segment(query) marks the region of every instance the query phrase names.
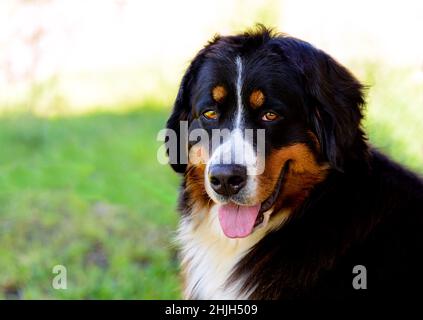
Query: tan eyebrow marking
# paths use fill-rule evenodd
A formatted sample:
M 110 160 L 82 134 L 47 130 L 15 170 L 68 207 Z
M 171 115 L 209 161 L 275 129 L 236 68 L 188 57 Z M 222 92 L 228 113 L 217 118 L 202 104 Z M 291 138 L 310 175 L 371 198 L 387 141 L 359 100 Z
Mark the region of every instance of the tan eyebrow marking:
M 264 104 L 265 98 L 265 97 L 262 91 L 258 89 L 255 89 L 251 94 L 249 100 L 251 107 L 255 109 L 260 107 Z
M 212 96 L 215 101 L 220 103 L 221 102 L 222 102 L 227 95 L 227 93 L 226 88 L 221 85 L 216 85 L 212 90 Z

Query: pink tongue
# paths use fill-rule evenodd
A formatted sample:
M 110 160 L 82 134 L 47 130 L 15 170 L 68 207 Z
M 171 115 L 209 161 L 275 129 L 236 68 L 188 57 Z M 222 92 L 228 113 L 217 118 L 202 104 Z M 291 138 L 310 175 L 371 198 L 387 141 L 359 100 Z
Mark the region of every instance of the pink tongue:
M 253 206 L 240 206 L 233 204 L 227 204 L 221 206 L 218 211 L 219 218 L 220 224 L 222 228 L 225 235 L 230 238 L 243 238 L 251 234 L 260 209 L 260 204 Z

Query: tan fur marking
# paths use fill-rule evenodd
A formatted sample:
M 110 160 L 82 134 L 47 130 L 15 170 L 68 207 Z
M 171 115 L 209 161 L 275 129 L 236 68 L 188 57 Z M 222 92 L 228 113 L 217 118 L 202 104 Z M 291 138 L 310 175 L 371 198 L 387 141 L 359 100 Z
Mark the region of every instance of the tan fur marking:
M 313 141 L 315 146 L 317 150 L 321 151 L 321 147 L 318 139 L 315 134 L 311 131 L 307 131 L 307 132 L 309 136 L 312 140 Z
M 227 95 L 227 92 L 225 88 L 221 85 L 216 85 L 212 90 L 212 96 L 215 101 L 219 103 L 220 103 L 224 100 Z
M 325 179 L 329 167 L 326 164 L 320 165 L 316 162 L 314 155 L 308 146 L 304 144 L 295 144 L 273 152 L 266 160 L 266 165 L 265 172 L 260 177 L 258 196 L 261 199 L 265 199 L 271 195 L 275 188 L 282 169 L 286 162 L 290 160 L 289 170 L 286 174 L 284 183 L 282 187 L 282 191 L 275 204 L 276 209 L 285 208 L 294 209 L 304 201 L 314 186 Z
M 206 166 L 208 159 L 208 151 L 200 144 L 196 144 L 189 150 L 188 164 L 186 172 L 186 188 L 190 196 L 190 200 L 191 204 L 198 204 L 207 208 L 210 204 L 210 199 L 206 191 L 205 187 L 204 174 Z
M 258 90 L 254 90 L 251 94 L 249 100 L 251 107 L 255 109 L 260 107 L 264 104 L 265 98 L 265 97 L 262 91 L 257 89 Z
M 186 189 L 190 197 L 190 202 L 193 204 L 199 204 L 202 206 L 207 207 L 210 200 L 205 189 L 204 182 L 204 175 L 205 165 L 188 165 L 186 173 Z

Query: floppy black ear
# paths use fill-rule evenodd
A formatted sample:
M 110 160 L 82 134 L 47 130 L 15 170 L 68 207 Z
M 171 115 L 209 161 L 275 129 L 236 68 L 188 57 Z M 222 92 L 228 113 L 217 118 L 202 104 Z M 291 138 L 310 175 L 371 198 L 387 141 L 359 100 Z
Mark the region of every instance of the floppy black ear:
M 321 144 L 322 151 L 333 168 L 343 171 L 342 170 L 346 157 L 350 156 L 352 152 L 358 152 L 358 150 L 352 151 L 352 147 L 357 143 L 363 142 L 363 133 L 360 127 L 360 123 L 362 118 L 362 107 L 364 103 L 363 94 L 363 87 L 360 83 L 350 72 L 331 57 L 322 51 L 317 50 L 311 63 L 306 64 L 304 71 L 306 85 L 306 89 L 310 98 L 312 107 L 312 120 L 316 134 Z
M 186 168 L 186 161 L 187 151 L 183 142 L 180 141 L 186 137 L 181 137 L 180 122 L 188 120 L 189 108 L 189 94 L 191 79 L 192 77 L 189 69 L 182 79 L 172 112 L 166 124 L 167 131 L 169 131 L 165 142 L 168 146 L 167 151 L 169 158 L 169 162 L 174 171 L 180 173 L 184 173 Z M 174 137 L 177 139 L 170 139 L 170 137 Z
M 178 173 L 184 173 L 187 165 L 188 149 L 188 139 L 187 132 L 181 132 L 181 121 L 189 121 L 191 107 L 190 103 L 191 93 L 191 89 L 201 60 L 198 55 L 193 61 L 183 76 L 171 115 L 167 121 L 166 128 L 176 134 L 168 133 L 165 143 L 166 143 L 168 147 L 167 150 L 171 167 Z M 175 137 L 177 141 L 170 140 L 171 135 Z M 171 143 L 174 145 L 169 145 Z
M 284 37 L 281 42 L 282 51 L 285 58 L 291 61 L 300 71 L 307 97 L 307 103 L 309 120 L 319 140 L 323 154 L 332 167 L 341 171 L 347 157 L 353 155 L 352 146 L 358 143 L 364 146 L 364 135 L 360 127 L 360 122 L 362 118 L 362 113 L 361 109 L 364 103 L 363 94 L 363 87 L 357 79 L 344 67 L 323 51 L 317 49 L 308 43 L 291 37 Z

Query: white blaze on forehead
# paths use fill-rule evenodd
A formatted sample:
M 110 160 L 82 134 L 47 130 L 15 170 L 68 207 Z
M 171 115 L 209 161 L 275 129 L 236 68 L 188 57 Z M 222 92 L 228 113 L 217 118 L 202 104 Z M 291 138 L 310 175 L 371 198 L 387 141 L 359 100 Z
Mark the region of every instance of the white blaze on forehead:
M 239 56 L 237 57 L 236 58 L 236 66 L 237 72 L 236 87 L 237 103 L 237 107 L 235 121 L 235 128 L 241 128 L 242 122 L 242 111 L 243 107 L 242 102 L 242 79 L 243 67 L 241 58 Z
M 214 164 L 218 163 L 223 164 L 237 164 L 251 166 L 255 164 L 256 160 L 256 156 L 254 151 L 252 139 L 248 139 L 248 136 L 244 130 L 243 111 L 242 97 L 243 75 L 243 67 L 242 60 L 238 55 L 235 60 L 236 72 L 236 97 L 237 97 L 235 113 L 233 119 L 232 131 L 229 135 L 225 136 L 223 143 L 218 145 L 214 151 L 209 163 Z M 251 138 L 252 138 L 252 134 L 250 134 Z
M 209 195 L 214 201 L 218 202 L 218 196 L 211 187 L 208 177 L 210 166 L 217 164 L 236 164 L 246 166 L 248 178 L 246 185 L 240 193 L 244 194 L 246 198 L 254 199 L 257 186 L 257 182 L 256 175 L 262 173 L 262 169 L 258 169 L 257 153 L 254 149 L 253 144 L 253 129 L 245 129 L 244 114 L 244 106 L 242 102 L 242 97 L 243 81 L 245 78 L 245 72 L 243 69 L 243 63 L 241 57 L 235 57 L 236 76 L 235 78 L 236 102 L 235 111 L 232 117 L 233 121 L 230 132 L 226 135 L 222 135 L 223 139 L 222 144 L 219 138 L 215 140 L 212 135 L 212 154 L 206 166 L 205 175 L 205 184 L 206 190 Z

